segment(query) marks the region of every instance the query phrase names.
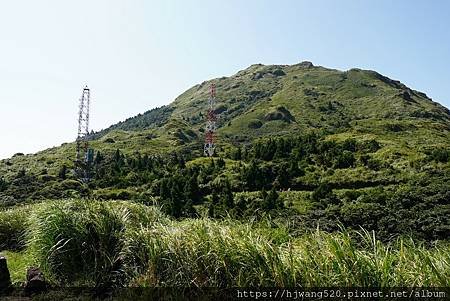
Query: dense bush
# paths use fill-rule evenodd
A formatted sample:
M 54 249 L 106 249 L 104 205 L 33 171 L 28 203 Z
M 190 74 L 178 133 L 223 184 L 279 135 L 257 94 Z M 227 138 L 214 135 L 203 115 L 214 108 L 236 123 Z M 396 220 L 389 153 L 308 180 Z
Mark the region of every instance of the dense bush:
M 449 162 L 450 158 L 450 150 L 441 148 L 437 148 L 437 149 L 432 150 L 429 156 L 430 159 L 435 161 L 444 163 Z
M 227 150 L 225 158 L 192 158 L 192 153 L 172 153 L 155 156 L 144 155 L 139 153 L 125 154 L 118 150 L 112 153 L 97 152 L 92 167 L 92 179 L 87 186 L 74 179 L 67 167 L 61 167 L 58 178 L 44 180 L 42 175 L 37 175 L 25 170 L 19 170 L 15 177 L 0 180 L 0 201 L 3 206 L 45 198 L 88 196 L 104 200 L 118 199 L 136 201 L 145 204 L 157 204 L 167 214 L 178 219 L 205 216 L 216 218 L 230 217 L 241 219 L 283 216 L 290 217 L 301 214 L 304 226 L 316 228 L 318 222 L 324 225 L 325 230 L 335 231 L 340 223 L 351 229 L 358 229 L 362 226 L 375 231 L 380 239 L 388 241 L 400 235 L 411 235 L 420 240 L 435 241 L 449 238 L 448 210 L 448 172 L 445 166 L 434 164 L 425 158 L 417 168 L 409 165 L 393 163 L 385 151 L 375 154 L 381 147 L 380 143 L 372 139 L 359 140 L 352 138 L 341 140 L 329 140 L 316 133 L 295 136 L 271 138 L 258 140 L 249 145 L 237 146 Z M 276 195 L 280 192 L 293 190 L 311 193 L 307 206 L 301 205 L 297 212 L 299 200 L 291 200 L 287 207 Z M 335 195 L 340 189 L 365 190 L 355 197 Z M 427 154 L 439 162 L 446 158 L 441 150 Z M 369 188 L 380 186 L 387 187 L 381 194 Z M 394 158 L 401 158 L 401 154 L 397 152 Z M 243 192 L 250 193 L 241 198 Z
M 256 129 L 262 127 L 263 123 L 259 120 L 255 119 L 256 120 L 252 120 L 248 123 L 248 127 L 252 129 Z
M 426 179 L 417 180 L 405 185 L 399 186 L 392 190 L 384 189 L 380 187 L 357 193 L 348 192 L 339 199 L 328 184 L 321 184 L 311 195 L 311 199 L 314 203 L 317 210 L 312 210 L 303 216 L 304 220 L 301 226 L 313 227 L 319 224 L 331 231 L 337 230 L 341 224 L 350 229 L 358 229 L 362 227 L 376 232 L 379 238 L 385 241 L 391 241 L 398 236 L 407 235 L 419 240 L 427 241 L 446 240 L 450 239 L 450 221 L 448 217 L 450 212 L 450 190 L 448 186 L 449 180 L 446 176 L 430 177 Z

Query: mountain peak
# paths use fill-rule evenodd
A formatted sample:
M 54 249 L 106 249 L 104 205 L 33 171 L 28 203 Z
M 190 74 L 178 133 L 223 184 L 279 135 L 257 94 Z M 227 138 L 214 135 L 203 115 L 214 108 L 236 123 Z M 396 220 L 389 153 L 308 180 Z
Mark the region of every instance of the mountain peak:
M 293 66 L 298 66 L 304 68 L 310 68 L 314 67 L 313 63 L 309 61 L 303 61 Z

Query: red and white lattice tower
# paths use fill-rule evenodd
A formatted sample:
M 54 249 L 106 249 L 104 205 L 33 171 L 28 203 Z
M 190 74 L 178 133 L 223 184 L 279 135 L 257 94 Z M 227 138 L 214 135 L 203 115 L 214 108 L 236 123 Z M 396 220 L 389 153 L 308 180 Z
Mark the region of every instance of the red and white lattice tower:
M 205 156 L 212 157 L 215 152 L 215 140 L 216 124 L 217 118 L 216 114 L 214 110 L 216 93 L 216 89 L 215 84 L 211 84 L 210 89 L 210 96 L 208 102 L 207 120 L 206 124 L 205 133 L 205 137 L 204 152 Z

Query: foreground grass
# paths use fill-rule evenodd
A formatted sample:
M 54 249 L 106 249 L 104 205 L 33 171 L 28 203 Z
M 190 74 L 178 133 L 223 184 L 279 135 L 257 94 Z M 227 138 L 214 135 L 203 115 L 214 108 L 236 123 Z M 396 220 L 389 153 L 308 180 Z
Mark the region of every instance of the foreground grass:
M 6 257 L 8 263 L 8 267 L 10 271 L 11 282 L 15 285 L 19 285 L 26 280 L 26 271 L 28 267 L 35 265 L 34 258 L 27 253 L 23 251 L 21 252 L 5 251 L 0 252 L 1 256 Z
M 242 223 L 230 220 L 221 221 L 206 219 L 175 221 L 168 219 L 156 208 L 125 202 L 109 202 L 72 200 L 68 201 L 48 201 L 27 209 L 26 235 L 23 235 L 23 227 L 9 227 L 11 241 L 26 244 L 27 250 L 19 253 L 7 252 L 13 277 L 17 282 L 21 279 L 19 275 L 30 262 L 36 262 L 44 271 L 48 279 L 55 284 L 64 285 L 103 286 L 308 286 L 438 286 L 443 287 L 450 286 L 450 245 L 444 243 L 431 249 L 407 239 L 401 239 L 389 245 L 384 245 L 370 233 L 362 231 L 355 233 L 342 232 L 329 234 L 317 230 L 299 237 L 292 237 L 287 229 L 270 227 L 259 224 Z M 4 215 L 13 213 L 0 212 L 0 222 L 6 223 Z M 17 207 L 15 214 L 24 209 Z

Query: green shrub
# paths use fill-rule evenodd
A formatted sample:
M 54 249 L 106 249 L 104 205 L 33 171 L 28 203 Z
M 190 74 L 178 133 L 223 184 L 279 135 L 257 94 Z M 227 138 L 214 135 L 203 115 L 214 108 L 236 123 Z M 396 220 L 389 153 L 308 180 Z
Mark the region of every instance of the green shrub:
M 383 206 L 377 203 L 360 203 L 354 202 L 345 204 L 340 208 L 340 212 L 341 220 L 345 226 L 353 228 L 358 229 L 362 227 L 369 230 L 377 230 L 377 224 L 378 220 L 386 214 L 385 209 Z
M 334 165 L 335 168 L 348 168 L 353 166 L 355 161 L 355 159 L 353 153 L 350 151 L 344 150 L 343 152 L 336 157 Z
M 450 158 L 450 150 L 441 148 L 436 148 L 438 149 L 434 149 L 429 156 L 430 159 L 435 161 L 444 163 L 449 162 Z
M 103 200 L 129 200 L 137 197 L 136 193 L 130 190 L 126 189 L 111 189 L 105 188 L 107 189 L 99 189 L 95 191 L 94 190 L 93 196 L 98 199 Z
M 82 188 L 82 183 L 78 181 L 69 179 L 68 179 L 61 181 L 61 185 L 62 189 L 67 190 L 81 190 Z
M 262 127 L 263 123 L 259 120 L 255 119 L 253 120 L 252 120 L 248 123 L 248 127 L 252 129 L 256 129 Z

